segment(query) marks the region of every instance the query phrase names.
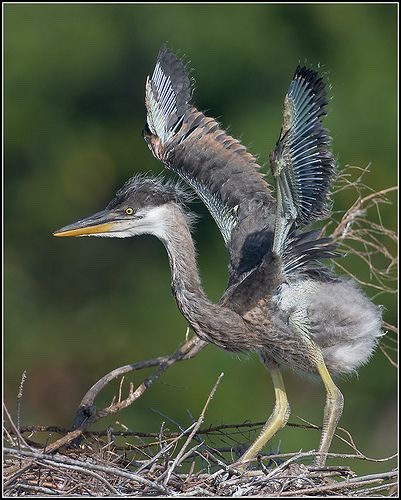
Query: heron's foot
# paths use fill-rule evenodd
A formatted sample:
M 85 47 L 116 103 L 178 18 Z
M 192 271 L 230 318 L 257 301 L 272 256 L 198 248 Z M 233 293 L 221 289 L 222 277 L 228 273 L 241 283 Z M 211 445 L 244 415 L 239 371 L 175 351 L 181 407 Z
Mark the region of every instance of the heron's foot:
M 244 461 L 243 456 L 245 455 L 242 455 L 238 460 L 229 466 L 229 469 L 234 473 L 243 473 L 251 468 L 254 463 L 255 465 L 255 461 L 251 458 L 252 459 L 245 459 Z
M 83 426 L 87 427 L 92 420 L 96 414 L 97 409 L 95 405 L 81 405 L 77 410 L 75 414 L 72 426 L 73 429 L 77 429 Z
M 326 390 L 326 403 L 324 413 L 323 428 L 318 453 L 314 461 L 314 466 L 321 467 L 325 466 L 328 452 L 339 420 L 343 411 L 344 399 L 341 392 L 334 383 L 324 363 L 322 362 L 317 365 L 317 368 L 325 386 Z
M 273 412 L 262 429 L 259 435 L 256 439 L 235 464 L 238 467 L 244 470 L 249 467 L 253 460 L 259 453 L 266 444 L 279 430 L 285 426 L 289 418 L 290 412 L 290 407 L 287 398 L 283 380 L 279 369 L 273 369 L 271 372 L 276 397 L 275 406 Z

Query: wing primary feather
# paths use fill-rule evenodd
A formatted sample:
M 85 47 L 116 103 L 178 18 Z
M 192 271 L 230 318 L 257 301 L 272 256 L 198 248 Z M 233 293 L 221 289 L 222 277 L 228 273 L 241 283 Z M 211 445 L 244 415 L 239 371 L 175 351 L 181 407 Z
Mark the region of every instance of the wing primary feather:
M 192 96 L 192 83 L 182 62 L 165 46 L 160 49 L 152 77 L 147 79 L 146 88 L 147 124 L 152 134 L 160 138 L 163 144 L 167 143 L 174 135 L 182 123 L 183 115 L 184 115 Z
M 330 149 L 331 141 L 329 134 L 322 124 L 322 120 L 326 113 L 327 97 L 323 78 L 314 70 L 298 66 L 285 97 L 282 129 L 275 148 L 270 156 L 271 169 L 276 182 L 278 199 L 273 250 L 275 254 L 282 255 L 284 251 L 285 241 L 292 228 L 302 225 L 307 225 L 326 216 L 328 212 L 329 190 L 335 166 L 334 158 Z

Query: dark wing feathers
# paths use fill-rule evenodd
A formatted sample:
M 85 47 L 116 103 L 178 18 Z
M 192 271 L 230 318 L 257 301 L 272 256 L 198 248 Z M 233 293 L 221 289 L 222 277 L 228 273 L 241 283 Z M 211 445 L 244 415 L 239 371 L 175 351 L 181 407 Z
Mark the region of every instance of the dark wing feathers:
M 182 62 L 166 47 L 162 47 L 159 52 L 156 65 L 153 73 L 151 79 L 148 78 L 146 85 L 146 105 L 148 109 L 147 123 L 150 130 L 154 135 L 159 136 L 165 143 L 179 126 L 192 95 L 193 88 L 192 83 L 188 75 Z
M 178 136 L 173 148 L 169 148 L 165 161 L 166 165 L 181 176 L 184 180 L 190 184 L 206 205 L 214 218 L 224 238 L 226 245 L 232 248 L 233 242 L 233 230 L 253 210 L 252 205 L 262 198 L 273 205 L 273 200 L 266 184 L 262 177 L 255 168 L 255 159 L 243 148 L 238 148 L 235 139 L 227 138 L 213 119 L 204 117 L 198 121 L 200 113 L 193 108 L 190 108 L 183 124 L 185 140 L 181 141 Z M 185 130 L 186 126 L 192 131 L 189 135 Z M 192 127 L 193 120 L 197 122 L 196 128 Z
M 299 234 L 294 234 L 287 238 L 282 258 L 282 272 L 287 276 L 296 273 L 308 275 L 319 273 L 328 277 L 329 279 L 330 275 L 327 271 L 319 262 L 322 259 L 339 257 L 340 255 L 336 250 L 336 246 L 330 237 L 320 238 L 320 229 Z
M 148 133 L 145 132 L 145 139 L 154 155 L 170 169 L 177 173 L 191 186 L 206 205 L 216 222 L 223 236 L 230 253 L 231 275 L 243 259 L 244 244 L 248 235 L 255 231 L 266 230 L 269 235 L 258 251 L 260 255 L 253 255 L 253 262 L 260 262 L 270 242 L 271 246 L 274 223 L 275 202 L 267 183 L 258 171 L 259 167 L 256 160 L 241 143 L 228 135 L 213 118 L 207 117 L 191 105 L 192 85 L 185 67 L 171 51 L 164 47 L 160 51 L 152 77 L 147 79 L 146 92 L 147 122 Z
M 322 120 L 326 113 L 327 97 L 323 79 L 316 71 L 303 67 L 297 67 L 285 99 L 283 117 L 283 124 L 279 139 L 270 157 L 271 169 L 276 181 L 277 186 L 278 210 L 276 222 L 276 232 L 274 248 L 277 254 L 282 252 L 285 239 L 293 224 L 298 225 L 306 225 L 327 215 L 328 211 L 328 197 L 335 164 L 330 148 L 331 140 L 326 129 L 322 126 Z
M 330 137 L 321 122 L 326 113 L 327 98 L 323 79 L 316 71 L 302 67 L 297 68 L 285 98 L 282 129 L 276 146 L 270 156 L 271 167 L 277 188 L 277 207 L 268 185 L 260 173 L 257 161 L 240 142 L 228 135 L 213 118 L 207 117 L 191 104 L 193 84 L 184 65 L 170 49 L 163 47 L 160 51 L 152 77 L 147 79 L 146 90 L 147 124 L 145 139 L 154 155 L 192 187 L 205 204 L 218 225 L 230 253 L 230 285 L 257 267 L 273 247 L 273 253 L 282 257 L 283 273 L 287 275 L 296 272 L 309 274 L 324 272 L 318 265 L 318 259 L 338 256 L 330 239 L 318 237 L 316 231 L 294 236 L 296 226 L 306 225 L 322 217 L 327 213 L 328 193 L 334 169 L 334 161 L 330 148 Z

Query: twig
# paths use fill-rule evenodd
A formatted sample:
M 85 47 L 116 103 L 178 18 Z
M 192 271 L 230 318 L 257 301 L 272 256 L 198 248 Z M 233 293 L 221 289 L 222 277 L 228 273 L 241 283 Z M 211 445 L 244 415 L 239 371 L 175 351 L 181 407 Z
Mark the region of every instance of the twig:
M 190 425 L 190 426 L 174 439 L 168 445 L 163 448 L 153 457 L 143 465 L 137 470 L 138 474 L 140 472 L 154 463 L 158 460 L 161 455 L 165 455 L 172 447 L 176 445 L 176 444 L 181 438 L 183 436 L 191 432 L 191 431 L 196 424 L 196 422 Z
M 18 445 L 20 448 L 21 442 L 24 447 L 31 449 L 31 447 L 27 444 L 25 440 L 21 434 L 18 428 L 14 422 L 5 404 L 3 404 L 3 408 L 6 416 L 10 423 L 11 427 L 17 438 Z
M 18 487 L 23 489 L 23 490 L 36 492 L 41 493 L 45 495 L 58 495 L 59 493 L 55 490 L 49 488 L 43 487 L 27 484 L 19 484 Z
M 168 494 L 169 490 L 164 486 L 155 482 L 145 479 L 137 474 L 129 473 L 113 467 L 107 467 L 85 462 L 84 464 L 76 460 L 65 457 L 46 454 L 38 452 L 30 452 L 22 450 L 17 450 L 8 448 L 4 448 L 3 451 L 5 454 L 18 455 L 30 458 L 34 458 L 42 461 L 47 464 L 52 464 L 56 463 L 73 465 L 81 468 L 84 467 L 95 471 L 99 471 L 108 474 L 113 474 L 117 476 L 137 482 L 145 486 L 152 488 L 161 493 Z
M 392 478 L 397 476 L 396 470 L 391 472 L 387 472 L 348 479 L 338 483 L 310 488 L 298 490 L 298 495 L 303 495 L 313 493 L 319 493 L 327 491 L 346 489 L 352 486 L 353 488 L 368 484 L 370 484 Z M 285 492 L 281 492 L 281 496 L 293 496 L 294 492 L 290 491 Z
M 192 439 L 198 429 L 203 422 L 206 411 L 208 406 L 214 395 L 221 380 L 224 375 L 225 374 L 221 373 L 218 378 L 208 397 L 208 398 L 196 423 L 193 429 L 179 452 L 176 457 L 168 471 L 164 484 L 167 485 L 171 476 L 171 475 L 175 468 L 180 462 L 185 451 Z
M 312 456 L 316 455 L 316 452 L 312 451 L 313 452 L 304 452 L 300 451 L 299 453 L 290 458 L 286 461 L 275 468 L 271 473 L 266 476 L 266 480 L 273 478 L 275 476 L 281 471 L 286 468 L 292 463 L 297 460 L 301 457 L 305 457 Z
M 17 397 L 17 422 L 16 426 L 19 431 L 20 428 L 20 420 L 21 404 L 23 393 L 23 389 L 25 381 L 27 377 L 26 374 L 26 370 L 22 373 L 21 380 L 19 390 Z
M 83 398 L 74 418 L 74 430 L 47 447 L 46 451 L 49 453 L 53 452 L 79 438 L 87 427 L 100 419 L 116 412 L 130 405 L 142 395 L 146 390 L 152 384 L 171 366 L 176 362 L 190 359 L 199 353 L 208 343 L 201 340 L 197 337 L 193 337 L 173 354 L 169 356 L 165 356 L 121 367 L 110 372 L 93 385 Z M 156 371 L 144 380 L 134 392 L 132 383 L 128 398 L 114 403 L 102 410 L 97 410 L 93 403 L 95 398 L 102 389 L 112 380 L 126 373 L 156 366 L 160 367 Z
M 119 492 L 104 478 L 100 475 L 93 471 L 88 468 L 86 463 L 82 463 L 82 464 L 78 466 L 67 463 L 58 462 L 59 467 L 80 472 L 93 477 L 100 482 L 105 485 L 109 492 L 113 494 L 118 496 Z M 44 463 L 49 464 L 49 461 L 45 460 Z
M 367 493 L 371 493 L 379 491 L 386 489 L 390 490 L 391 487 L 397 487 L 398 485 L 398 481 L 393 482 L 387 483 L 382 485 L 364 489 L 358 491 L 359 496 L 367 496 Z
M 391 324 L 387 322 L 383 322 L 383 327 L 388 330 L 392 331 L 394 333 L 398 333 L 398 328 Z
M 384 347 L 380 344 L 379 343 L 379 347 L 382 352 L 388 360 L 393 367 L 398 368 L 398 364 L 395 362 L 393 360 L 389 354 L 385 351 Z
M 355 217 L 359 214 L 363 206 L 369 201 L 375 200 L 376 202 L 381 201 L 380 197 L 399 189 L 395 186 L 375 192 L 368 195 L 363 198 L 358 198 L 351 207 L 344 215 L 337 227 L 332 234 L 333 238 L 341 237 L 345 236 L 344 232 L 347 226 L 354 221 Z
M 245 428 L 255 429 L 264 425 L 266 421 L 261 421 L 257 422 L 248 422 L 236 424 L 225 424 L 204 428 L 197 431 L 196 435 L 214 435 L 212 434 L 220 435 L 220 431 L 234 429 L 239 431 L 240 429 Z M 30 425 L 28 426 L 23 426 L 20 430 L 21 434 L 27 433 L 44 432 L 64 434 L 71 432 L 71 428 L 55 426 L 35 425 Z M 160 432 L 119 431 L 113 430 L 113 436 L 131 437 L 158 438 L 160 437 Z M 321 427 L 310 423 L 304 424 L 300 424 L 293 422 L 289 422 L 286 426 L 302 429 L 307 429 L 311 428 L 319 430 Z M 106 430 L 89 430 L 85 431 L 85 435 L 94 436 L 106 436 L 109 432 Z M 175 432 L 169 432 L 168 435 L 170 439 L 181 435 L 181 433 Z M 14 433 L 14 429 L 9 429 L 10 433 Z

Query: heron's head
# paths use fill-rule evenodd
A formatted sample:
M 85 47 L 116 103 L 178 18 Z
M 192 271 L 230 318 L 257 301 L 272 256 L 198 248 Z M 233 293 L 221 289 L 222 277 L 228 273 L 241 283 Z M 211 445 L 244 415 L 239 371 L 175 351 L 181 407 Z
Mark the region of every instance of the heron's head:
M 165 231 L 166 225 L 177 212 L 177 207 L 191 200 L 191 196 L 178 185 L 169 181 L 164 180 L 160 177 L 154 178 L 141 175 L 132 178 L 120 189 L 105 209 L 86 218 L 64 227 L 54 232 L 53 235 L 61 237 L 68 236 L 83 236 L 116 237 L 122 238 L 144 234 L 152 234 L 160 238 Z

